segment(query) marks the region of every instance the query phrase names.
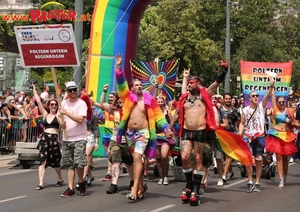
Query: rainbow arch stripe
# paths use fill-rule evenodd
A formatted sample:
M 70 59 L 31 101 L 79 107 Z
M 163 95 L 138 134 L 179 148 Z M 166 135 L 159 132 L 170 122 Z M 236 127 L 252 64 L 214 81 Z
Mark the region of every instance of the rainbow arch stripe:
M 142 14 L 153 0 L 96 0 L 92 20 L 90 40 L 89 55 L 87 69 L 86 87 L 88 92 L 93 91 L 94 93 L 94 97 L 97 102 L 100 98 L 104 84 L 109 84 L 111 89 L 115 89 L 115 78 L 113 73 L 114 63 L 114 56 L 118 53 L 123 54 L 123 67 L 125 70 L 127 80 L 131 80 L 131 74 L 129 61 L 132 59 L 136 59 L 139 25 Z

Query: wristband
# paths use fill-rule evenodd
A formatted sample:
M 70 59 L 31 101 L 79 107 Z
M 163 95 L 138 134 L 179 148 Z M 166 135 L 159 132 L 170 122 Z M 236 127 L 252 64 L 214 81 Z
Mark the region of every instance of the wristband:
M 115 65 L 116 68 L 121 68 L 121 65 Z
M 104 90 L 102 91 L 106 93 L 107 91 L 108 90 Z
M 224 72 L 224 70 L 218 77 L 217 75 L 216 82 L 219 84 L 221 84 L 225 78 L 227 73 L 228 72 Z

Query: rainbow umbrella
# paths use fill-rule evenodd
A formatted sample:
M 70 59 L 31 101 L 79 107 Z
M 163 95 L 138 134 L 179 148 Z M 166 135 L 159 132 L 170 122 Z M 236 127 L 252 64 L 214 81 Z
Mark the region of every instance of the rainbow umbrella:
M 252 163 L 252 154 L 250 149 L 248 145 L 243 139 L 242 137 L 231 132 L 229 132 L 223 129 L 224 128 L 220 128 L 214 131 L 218 139 L 216 139 L 215 143 L 215 147 L 220 151 L 232 158 L 240 162 L 244 165 L 249 167 Z

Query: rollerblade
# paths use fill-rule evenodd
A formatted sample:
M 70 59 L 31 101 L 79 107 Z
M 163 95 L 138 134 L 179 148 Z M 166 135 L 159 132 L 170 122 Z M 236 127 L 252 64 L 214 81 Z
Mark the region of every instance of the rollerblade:
M 190 206 L 196 206 L 200 205 L 200 195 L 195 191 L 194 190 L 191 194 L 190 199 Z
M 184 188 L 180 196 L 181 200 L 185 203 L 189 202 L 190 200 L 191 194 L 191 190 L 189 188 L 185 188 L 185 190 Z

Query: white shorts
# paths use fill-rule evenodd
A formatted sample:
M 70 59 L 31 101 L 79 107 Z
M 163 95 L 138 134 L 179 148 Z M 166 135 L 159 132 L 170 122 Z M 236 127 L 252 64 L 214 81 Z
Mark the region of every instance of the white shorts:
M 86 147 L 94 147 L 96 142 L 95 143 L 95 138 L 94 134 L 89 134 L 87 137 L 87 142 Z

